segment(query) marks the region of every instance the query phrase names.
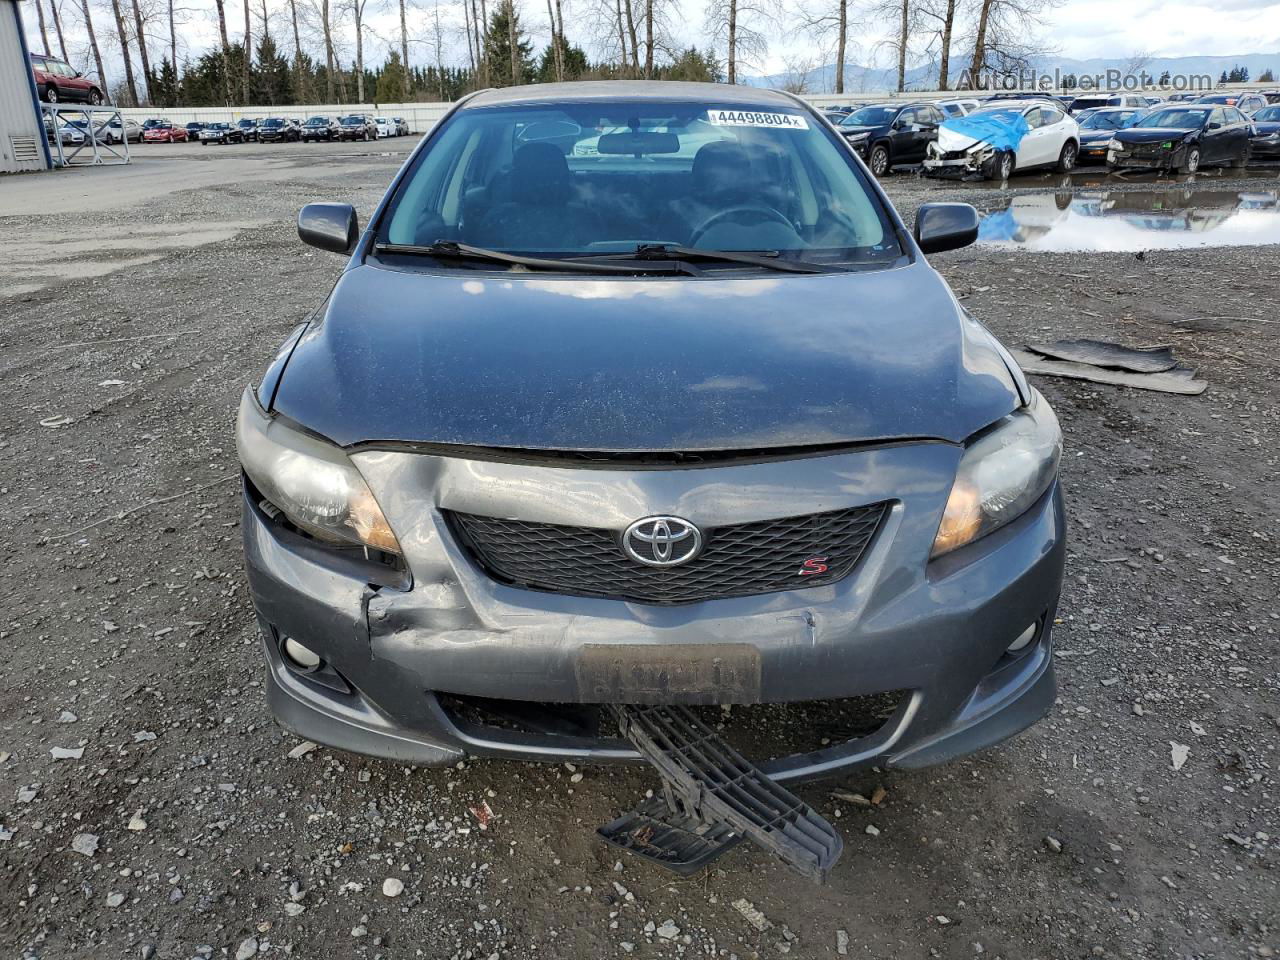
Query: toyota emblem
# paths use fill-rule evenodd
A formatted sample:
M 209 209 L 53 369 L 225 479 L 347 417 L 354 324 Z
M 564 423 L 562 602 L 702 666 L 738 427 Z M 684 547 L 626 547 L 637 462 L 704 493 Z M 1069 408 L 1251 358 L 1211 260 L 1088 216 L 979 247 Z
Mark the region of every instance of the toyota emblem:
M 658 567 L 673 567 L 690 561 L 698 554 L 702 546 L 702 534 L 695 525 L 678 517 L 667 516 L 646 517 L 631 524 L 623 534 L 622 545 L 628 556 L 642 564 Z

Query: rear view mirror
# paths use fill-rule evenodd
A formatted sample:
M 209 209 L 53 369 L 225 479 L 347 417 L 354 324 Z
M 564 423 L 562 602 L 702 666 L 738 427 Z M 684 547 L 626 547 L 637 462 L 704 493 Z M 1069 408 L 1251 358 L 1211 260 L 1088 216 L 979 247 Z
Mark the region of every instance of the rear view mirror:
M 929 203 L 921 206 L 918 211 L 914 231 L 915 240 L 923 253 L 928 254 L 946 251 L 968 246 L 976 241 L 979 228 L 979 216 L 973 205 L 962 203 Z
M 298 216 L 297 233 L 303 242 L 326 251 L 345 254 L 352 253 L 359 239 L 358 217 L 350 204 L 328 203 L 312 203 L 303 207 Z
M 677 135 L 669 132 L 639 132 L 624 132 L 601 135 L 598 139 L 597 150 L 600 155 L 629 155 L 672 154 L 680 152 L 680 143 Z

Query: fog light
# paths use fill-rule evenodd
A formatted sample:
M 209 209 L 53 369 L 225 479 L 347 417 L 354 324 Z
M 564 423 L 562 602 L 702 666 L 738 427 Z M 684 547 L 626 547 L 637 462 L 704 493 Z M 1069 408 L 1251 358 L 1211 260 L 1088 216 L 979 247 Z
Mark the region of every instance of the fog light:
M 285 637 L 282 646 L 283 652 L 293 665 L 305 671 L 312 671 L 319 667 L 322 659 L 317 654 L 294 639 L 289 637 Z
M 1013 653 L 1020 651 L 1029 645 L 1035 637 L 1037 627 L 1037 623 L 1031 623 L 1008 647 L 1006 652 Z

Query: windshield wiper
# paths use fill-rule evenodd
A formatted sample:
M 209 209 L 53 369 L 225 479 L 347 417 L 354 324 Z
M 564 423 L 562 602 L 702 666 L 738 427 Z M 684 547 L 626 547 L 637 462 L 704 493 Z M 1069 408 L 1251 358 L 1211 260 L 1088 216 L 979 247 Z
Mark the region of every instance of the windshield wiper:
M 562 259 L 530 257 L 449 241 L 439 240 L 427 245 L 376 243 L 374 247 L 375 252 L 401 255 L 423 256 L 441 259 L 472 259 L 523 267 L 533 270 L 549 270 L 619 275 L 634 275 L 638 273 L 685 273 L 694 271 L 679 268 L 672 265 L 666 269 L 659 268 L 639 269 L 634 266 L 593 262 L 575 258 Z
M 815 273 L 842 272 L 841 268 L 806 261 L 781 258 L 778 251 L 764 251 L 755 253 L 738 251 L 725 251 L 664 244 L 640 244 L 632 252 L 601 254 L 580 258 L 575 258 L 575 262 L 614 259 L 623 259 L 647 261 L 679 261 L 708 262 L 713 261 L 739 263 L 779 271 L 810 274 Z

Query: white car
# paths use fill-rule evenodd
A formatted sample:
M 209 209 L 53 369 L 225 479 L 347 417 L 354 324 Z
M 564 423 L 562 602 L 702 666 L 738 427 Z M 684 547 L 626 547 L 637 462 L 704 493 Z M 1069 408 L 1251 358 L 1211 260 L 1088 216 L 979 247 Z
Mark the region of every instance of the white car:
M 934 104 L 948 117 L 965 116 L 981 108 L 981 102 L 975 99 L 954 99 L 939 101 Z
M 397 125 L 391 118 L 383 117 L 374 117 L 374 123 L 377 129 L 377 134 L 378 138 L 394 137 L 398 135 Z
M 1079 153 L 1079 127 L 1075 120 L 1060 107 L 1044 100 L 1018 101 L 1011 100 L 984 107 L 962 118 L 947 121 L 939 128 L 937 140 L 930 144 L 924 166 L 925 174 L 943 174 L 980 175 L 986 178 L 1004 180 L 1014 172 L 1034 168 L 1051 167 L 1061 172 L 1070 172 L 1076 165 Z M 990 126 L 989 139 L 972 135 L 975 125 Z M 1028 130 L 1019 139 L 1016 133 L 1018 117 L 1025 120 Z M 1002 128 L 1008 129 L 1009 136 L 1001 136 Z M 954 122 L 956 129 L 949 129 Z

